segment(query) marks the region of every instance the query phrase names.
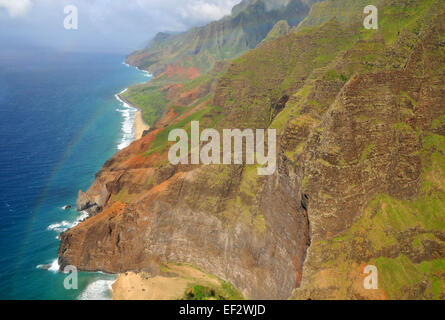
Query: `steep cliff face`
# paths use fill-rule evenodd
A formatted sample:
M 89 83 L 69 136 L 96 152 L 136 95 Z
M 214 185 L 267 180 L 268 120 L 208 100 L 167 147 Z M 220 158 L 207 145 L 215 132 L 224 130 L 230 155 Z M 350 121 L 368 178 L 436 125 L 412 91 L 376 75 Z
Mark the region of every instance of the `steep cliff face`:
M 61 236 L 60 265 L 74 264 L 82 270 L 102 270 L 110 272 L 141 271 L 154 263 L 187 262 L 232 283 L 248 298 L 298 299 L 367 298 L 427 298 L 444 299 L 445 231 L 445 92 L 443 86 L 445 60 L 444 51 L 444 4 L 440 1 L 382 1 L 378 3 L 381 20 L 379 31 L 362 29 L 361 22 L 363 7 L 356 11 L 355 1 L 344 1 L 341 6 L 350 10 L 342 15 L 359 17 L 344 23 L 343 17 L 336 18 L 337 0 L 326 0 L 295 32 L 263 44 L 232 62 L 227 71 L 204 92 L 195 96 L 197 100 L 182 109 L 177 106 L 167 109 L 150 133 L 110 159 L 98 174 L 90 190 L 80 194 L 78 207 L 89 207 L 94 216 Z M 167 159 L 167 133 L 174 128 L 188 128 L 191 120 L 199 120 L 202 128 L 276 128 L 279 135 L 277 171 L 270 177 L 260 177 L 253 165 L 225 166 L 170 165 Z M 379 290 L 364 290 L 363 268 L 371 264 L 377 266 L 379 273 Z M 168 86 L 168 93 L 174 100 L 185 89 Z
M 311 5 L 318 0 L 244 0 L 234 8 L 231 15 L 202 27 L 194 28 L 184 33 L 170 35 L 163 33 L 157 35 L 147 48 L 133 53 L 127 58 L 127 62 L 158 75 L 163 73 L 168 69 L 174 74 L 180 69 L 192 66 L 202 73 L 211 69 L 216 61 L 233 59 L 249 49 L 253 49 L 264 39 L 275 24 L 281 20 L 285 20 L 294 27 L 308 15 Z
M 96 181 L 111 181 L 105 186 L 111 194 L 109 205 L 102 212 L 61 236 L 62 244 L 59 251 L 61 265 L 73 264 L 82 270 L 93 271 L 99 270 L 116 273 L 132 270 L 143 270 L 153 262 L 186 262 L 197 266 L 231 282 L 248 298 L 288 298 L 301 277 L 303 260 L 309 241 L 309 228 L 307 214 L 301 205 L 301 197 L 293 169 L 284 157 L 280 161 L 279 169 L 275 175 L 264 179 L 257 185 L 256 169 L 242 166 L 229 167 L 217 166 L 193 168 L 165 165 L 161 169 L 143 168 L 140 162 L 136 168 L 130 165 L 122 167 L 122 161 L 131 153 L 132 159 L 150 138 L 150 134 L 113 158 L 99 173 Z M 95 194 L 97 190 L 94 185 L 87 194 Z
M 445 195 L 443 186 L 444 140 L 443 134 L 436 134 L 442 130 L 445 98 L 443 87 L 444 65 L 443 42 L 439 39 L 444 30 L 444 10 L 432 19 L 430 14 L 439 7 L 432 6 L 425 24 L 416 27 L 417 35 L 405 29 L 391 47 L 381 52 L 387 63 L 374 62 L 371 67 L 373 72 L 355 75 L 346 83 L 310 135 L 301 153 L 297 157 L 301 164 L 299 171 L 304 182 L 304 192 L 312 197 L 309 213 L 312 229 L 313 245 L 308 253 L 302 285 L 295 293 L 295 297 L 330 298 L 363 297 L 409 299 L 417 298 L 444 299 L 443 268 L 445 253 L 444 231 Z M 363 267 L 370 264 L 377 265 L 381 279 L 380 290 L 373 293 L 363 289 Z M 338 277 L 344 278 L 344 284 L 337 281 Z

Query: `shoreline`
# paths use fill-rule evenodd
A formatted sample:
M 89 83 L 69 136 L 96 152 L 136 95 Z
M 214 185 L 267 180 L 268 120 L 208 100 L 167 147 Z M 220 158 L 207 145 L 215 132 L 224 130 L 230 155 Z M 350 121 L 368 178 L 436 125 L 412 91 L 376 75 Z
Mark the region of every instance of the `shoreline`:
M 136 114 L 133 121 L 134 135 L 134 137 L 135 141 L 140 139 L 145 131 L 150 129 L 150 126 L 143 121 L 142 109 L 134 105 L 121 95 L 129 89 L 127 88 L 115 96 L 123 103 L 123 104 L 128 106 L 128 107 L 136 109 Z
M 98 289 L 100 290 L 102 295 L 99 299 L 113 300 L 115 295 L 113 288 L 115 284 L 120 278 L 122 274 L 114 274 L 115 278 L 113 279 L 99 279 L 92 282 L 85 288 L 77 298 L 77 300 L 90 300 Z M 134 108 L 136 112 L 133 122 L 133 128 L 134 138 L 133 142 L 142 138 L 144 132 L 150 129 L 150 125 L 146 124 L 143 118 L 142 109 L 134 105 L 122 96 L 129 88 L 125 88 L 124 90 L 114 95 L 116 98 L 125 107 Z M 82 215 L 74 222 L 73 227 L 80 223 L 80 221 L 84 216 Z M 139 71 L 144 72 L 146 77 L 152 77 L 149 72 L 137 68 Z M 54 268 L 56 262 L 59 270 L 58 258 L 50 266 Z M 123 64 L 128 67 L 132 67 L 124 62 Z M 103 272 L 95 272 L 93 273 L 104 274 Z
M 199 285 L 211 288 L 217 291 L 222 291 L 222 281 L 213 276 L 205 273 L 197 268 L 187 264 L 175 264 L 171 263 L 153 269 L 149 272 L 126 272 L 118 275 L 118 277 L 111 287 L 112 300 L 177 300 L 183 298 L 187 289 L 195 285 Z
M 142 110 L 141 109 L 137 109 L 136 115 L 134 119 L 135 141 L 136 140 L 138 140 L 142 138 L 145 131 L 150 130 L 150 126 L 146 124 L 143 118 Z
M 122 96 L 123 92 L 124 93 L 129 89 L 127 88 L 123 90 L 123 91 L 116 95 L 118 99 L 119 100 L 124 104 L 126 104 L 132 108 L 137 109 L 136 114 L 134 120 L 133 119 L 134 137 L 135 141 L 140 139 L 141 137 L 142 139 L 143 134 L 146 130 L 150 130 L 150 126 L 143 121 L 143 116 L 142 109 L 134 105 Z M 143 70 L 138 67 L 133 66 L 124 61 L 123 63 L 125 66 L 130 68 L 133 67 L 135 68 L 151 79 L 153 76 L 149 71 Z
M 134 105 L 122 96 L 129 88 L 126 88 L 118 93 L 114 92 L 114 96 L 120 103 L 119 109 L 127 110 L 123 113 L 119 110 L 124 121 L 121 130 L 123 137 L 119 143 L 125 143 L 125 140 L 129 141 L 128 145 L 141 138 L 145 130 L 149 130 L 150 126 L 144 122 L 142 109 Z M 84 271 L 83 273 L 87 277 L 86 281 L 87 285 L 71 298 L 78 300 L 105 300 L 112 299 L 113 295 L 113 286 L 121 274 L 112 274 L 100 271 L 94 271 L 88 272 Z M 56 233 L 56 238 L 60 245 L 60 234 L 76 227 L 91 216 L 85 211 L 77 211 L 74 205 L 67 210 L 63 207 L 57 207 L 64 212 L 71 212 L 76 211 L 76 215 L 72 217 L 68 216 L 53 221 L 46 228 L 47 231 Z M 56 274 L 61 272 L 59 261 L 59 255 L 57 251 L 57 257 L 46 263 L 36 265 L 34 268 Z M 138 71 L 142 72 L 149 82 L 151 75 L 149 72 L 137 68 Z M 126 131 L 124 125 L 127 121 L 127 129 L 132 124 L 132 130 Z M 124 63 L 128 68 L 133 66 Z M 118 151 L 121 150 L 118 145 Z

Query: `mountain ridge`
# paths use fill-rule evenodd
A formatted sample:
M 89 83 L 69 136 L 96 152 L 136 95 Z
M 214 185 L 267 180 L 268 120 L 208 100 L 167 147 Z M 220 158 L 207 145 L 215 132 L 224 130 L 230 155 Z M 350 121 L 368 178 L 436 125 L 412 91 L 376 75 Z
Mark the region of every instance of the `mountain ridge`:
M 117 154 L 104 165 L 90 189 L 79 200 L 79 209 L 94 210 L 90 219 L 61 235 L 59 262 L 61 266 L 72 264 L 85 271 L 102 270 L 117 273 L 148 268 L 153 264 L 180 262 L 192 264 L 233 284 L 248 299 L 444 299 L 445 233 L 445 127 L 444 56 L 445 7 L 441 1 L 382 0 L 376 2 L 381 17 L 379 30 L 367 30 L 362 27 L 363 11 L 354 0 L 327 0 L 320 3 L 294 32 L 266 42 L 232 61 L 214 67 L 211 77 L 203 75 L 182 84 L 168 84 L 162 89 L 175 103 L 169 106 L 148 134 Z M 201 128 L 272 128 L 278 131 L 277 171 L 270 177 L 257 176 L 255 165 L 222 166 L 171 165 L 168 161 L 168 132 L 176 127 L 188 129 L 192 120 L 200 121 Z M 363 268 L 375 264 L 379 273 L 379 290 L 365 290 Z M 358 16 L 351 20 L 335 16 L 339 5 L 350 10 L 341 14 L 345 17 Z
M 308 14 L 311 5 L 317 0 L 245 0 L 232 9 L 232 14 L 221 19 L 210 23 L 205 26 L 192 28 L 188 31 L 177 34 L 158 33 L 146 48 L 129 55 L 126 60 L 128 63 L 150 72 L 157 76 L 164 71 L 167 66 L 178 67 L 188 67 L 192 65 L 202 73 L 211 69 L 216 61 L 229 60 L 238 56 L 247 50 L 255 48 L 258 43 L 262 41 L 277 22 L 284 19 L 292 26 L 296 25 Z

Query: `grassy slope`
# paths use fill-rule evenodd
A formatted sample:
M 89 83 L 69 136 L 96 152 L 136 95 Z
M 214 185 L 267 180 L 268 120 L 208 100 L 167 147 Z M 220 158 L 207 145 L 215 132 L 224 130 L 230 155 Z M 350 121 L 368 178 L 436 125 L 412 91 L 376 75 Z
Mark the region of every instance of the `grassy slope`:
M 246 1 L 235 14 L 201 28 L 194 28 L 187 32 L 174 35 L 161 34 L 157 36 L 150 46 L 131 55 L 129 59 L 134 64 L 143 69 L 148 69 L 152 66 L 157 76 L 147 85 L 138 85 L 131 87 L 123 96 L 132 104 L 142 109 L 145 122 L 151 126 L 166 112 L 171 105 L 162 89 L 165 85 L 174 84 L 184 84 L 184 92 L 202 86 L 218 77 L 212 69 L 216 62 L 220 60 L 230 60 L 255 47 L 268 33 L 277 21 L 281 19 L 287 24 L 287 22 L 294 24 L 301 21 L 306 15 L 308 8 L 302 5 L 299 0 L 294 0 L 285 8 L 275 9 L 267 12 L 263 0 L 259 1 Z M 161 72 L 167 64 L 186 70 L 190 67 L 201 71 L 201 76 L 191 79 L 189 74 L 175 74 L 169 76 Z M 275 0 L 267 0 L 268 5 L 275 4 Z M 142 58 L 134 58 L 141 54 Z M 291 9 L 296 12 L 289 13 Z M 282 0 L 276 3 L 281 4 Z
M 128 60 L 139 67 L 145 69 L 156 72 L 162 71 L 164 66 L 173 65 L 188 67 L 192 65 L 204 73 L 211 69 L 216 61 L 232 59 L 253 48 L 264 39 L 276 22 L 283 19 L 293 26 L 299 23 L 307 14 L 309 7 L 298 0 L 291 0 L 290 4 L 277 0 L 248 0 L 236 8 L 232 14 L 202 27 L 194 28 L 187 32 L 166 37 L 161 37 L 146 48 L 136 52 L 129 56 Z M 316 1 L 310 0 L 309 4 Z
M 433 240 L 439 240 L 445 230 L 445 137 L 437 135 L 429 135 L 424 138 L 424 147 L 421 153 L 423 172 L 421 177 L 422 185 L 422 191 L 414 200 L 400 200 L 384 194 L 377 196 L 368 206 L 359 220 L 354 223 L 352 227 L 342 235 L 320 243 L 314 243 L 313 247 L 322 255 L 322 251 L 330 253 L 330 259 L 318 267 L 337 271 L 337 278 L 344 279 L 350 279 L 353 273 L 360 265 L 357 259 L 353 258 L 359 251 L 364 257 L 373 256 L 367 261 L 361 261 L 365 265 L 372 264 L 377 266 L 379 273 L 379 288 L 383 289 L 387 298 L 394 299 L 420 298 L 420 290 L 424 285 L 426 289 L 422 294 L 423 298 L 436 299 L 445 299 L 445 259 L 439 256 L 432 260 L 416 261 L 416 257 L 421 257 Z M 346 296 L 350 283 L 336 283 L 339 289 L 339 297 Z M 402 253 L 397 255 L 391 253 L 394 247 L 402 247 Z M 412 230 L 422 230 L 420 234 Z
M 259 44 L 263 44 L 266 42 L 277 39 L 286 35 L 290 33 L 290 27 L 286 20 L 279 20 L 274 26 L 263 41 Z
M 126 92 L 121 95 L 132 104 L 138 107 L 142 110 L 144 120 L 148 125 L 153 126 L 156 120 L 158 120 L 164 111 L 167 101 L 160 89 L 160 87 L 132 86 Z
M 277 40 L 270 45 L 252 51 L 235 60 L 230 70 L 221 80 L 225 98 L 219 105 L 231 111 L 230 123 L 244 127 L 259 127 L 267 124 L 268 107 L 284 93 L 292 93 L 292 99 L 270 126 L 282 130 L 293 120 L 297 126 L 312 128 L 329 106 L 321 101 L 307 99 L 313 89 L 314 81 L 318 79 L 345 83 L 353 74 L 390 70 L 400 70 L 408 57 L 413 45 L 410 36 L 419 35 L 422 28 L 431 16 L 430 10 L 438 1 L 426 0 L 413 2 L 397 1 L 388 6 L 389 2 L 375 1 L 380 10 L 380 31 L 365 30 L 361 27 L 363 4 L 369 2 L 328 1 L 318 4 L 313 13 L 300 27 L 296 33 Z M 423 137 L 424 147 L 422 154 L 422 191 L 415 199 L 404 201 L 382 194 L 372 201 L 359 220 L 343 236 L 324 243 L 313 244 L 314 250 L 330 251 L 332 256 L 327 265 L 337 272 L 343 273 L 346 279 L 360 265 L 352 258 L 355 250 L 359 251 L 369 246 L 374 250 L 390 250 L 390 246 L 395 243 L 403 244 L 409 237 L 409 230 L 419 227 L 424 235 L 412 238 L 411 255 L 421 254 L 432 240 L 439 240 L 445 230 L 445 190 L 439 182 L 443 180 L 444 153 L 443 149 L 444 137 L 427 131 L 417 133 Z M 444 259 L 440 257 L 431 261 L 417 261 L 402 254 L 394 257 L 383 255 L 366 262 L 376 264 L 380 271 L 382 288 L 387 298 L 407 298 L 411 297 L 444 298 Z M 340 296 L 347 297 L 349 284 L 336 282 Z M 302 145 L 285 153 L 291 158 L 302 150 Z M 300 115 L 302 108 L 309 106 L 312 110 L 311 114 Z M 371 144 L 362 154 L 362 162 L 372 150 Z M 407 130 L 405 123 L 400 123 L 396 130 Z M 423 285 L 429 286 L 425 291 L 415 289 Z M 346 59 L 340 55 L 347 50 L 350 54 Z M 443 117 L 434 121 L 439 128 Z M 349 21 L 341 27 L 336 21 Z M 443 59 L 443 52 L 439 52 L 438 59 Z M 300 79 L 307 77 L 306 81 L 300 84 Z M 349 19 L 353 14 L 357 14 L 357 18 Z M 384 232 L 391 226 L 389 234 Z M 322 26 L 316 26 L 323 21 Z
M 423 148 L 420 153 L 422 161 L 421 191 L 414 199 L 408 200 L 395 199 L 385 194 L 378 195 L 368 206 L 359 220 L 347 231 L 343 235 L 321 243 L 313 243 L 312 247 L 321 256 L 328 251 L 330 257 L 323 267 L 336 272 L 335 278 L 350 279 L 354 271 L 361 266 L 354 257 L 360 251 L 365 256 L 375 256 L 364 264 L 374 264 L 378 267 L 380 278 L 380 288 L 384 290 L 385 297 L 393 299 L 414 298 L 422 298 L 445 299 L 445 259 L 439 255 L 433 260 L 416 261 L 430 246 L 442 242 L 445 229 L 445 186 L 443 182 L 445 177 L 445 136 L 433 134 L 429 131 L 417 131 L 418 135 L 423 137 Z M 377 63 L 383 53 L 380 49 L 388 48 L 397 41 L 399 30 L 404 30 L 405 34 L 419 34 L 424 24 L 422 20 L 431 16 L 430 9 L 439 2 L 432 0 L 412 2 L 408 5 L 400 5 L 401 1 L 382 7 L 382 1 L 377 3 L 380 8 L 380 27 L 377 33 L 361 31 L 362 40 L 369 40 L 377 36 L 384 39 L 386 44 L 383 48 L 378 42 L 368 46 L 362 43 L 356 45 L 358 56 L 349 56 L 351 66 L 352 60 L 357 59 L 371 63 L 363 70 L 346 68 L 340 71 L 330 71 L 329 77 L 341 77 L 345 74 L 345 78 L 354 72 L 370 72 L 380 69 L 372 64 Z M 316 5 L 311 16 L 299 28 L 304 30 L 303 25 L 310 25 L 327 20 L 331 15 L 326 12 L 332 12 L 341 20 L 348 20 L 343 5 L 338 0 Z M 338 297 L 348 297 L 350 283 L 343 283 L 333 280 L 334 277 L 325 275 L 328 282 L 338 288 Z M 281 115 L 281 124 L 274 124 L 280 127 L 292 111 L 298 111 L 298 104 Z M 401 254 L 390 256 L 394 246 L 402 247 Z M 443 51 L 438 53 L 437 59 L 444 60 L 444 55 Z M 300 91 L 297 95 L 303 101 L 305 93 Z M 411 129 L 401 122 L 402 129 Z M 380 64 L 380 68 L 386 70 L 388 66 Z M 441 118 L 434 121 L 439 126 Z M 395 63 L 397 58 L 393 57 L 391 61 Z M 422 230 L 414 233 L 413 230 Z M 410 233 L 414 234 L 411 238 Z
M 223 119 L 220 125 L 263 127 L 268 125 L 269 106 L 284 94 L 291 94 L 291 99 L 286 108 L 270 125 L 282 131 L 291 121 L 302 128 L 314 126 L 329 106 L 329 101 L 307 100 L 314 91 L 314 81 L 321 79 L 335 83 L 344 83 L 355 74 L 397 68 L 398 58 L 405 50 L 409 52 L 410 42 L 397 46 L 399 30 L 404 30 L 411 34 L 418 34 L 429 9 L 439 1 L 430 0 L 410 2 L 408 6 L 398 4 L 407 2 L 396 1 L 392 6 L 385 5 L 383 0 L 374 2 L 380 9 L 380 27 L 378 32 L 364 30 L 359 26 L 364 16 L 361 12 L 368 1 L 348 1 L 328 0 L 315 6 L 310 17 L 299 27 L 297 32 L 271 42 L 236 59 L 231 68 L 219 81 L 224 98 L 219 107 L 207 106 L 177 123 L 172 124 L 158 135 L 145 154 L 165 152 L 168 132 L 173 128 L 186 127 L 190 121 L 207 119 L 206 126 L 214 126 L 221 120 L 222 114 L 236 116 L 227 121 Z M 410 243 L 402 243 L 409 248 L 406 253 L 395 256 L 384 254 L 362 262 L 375 264 L 380 272 L 380 284 L 387 298 L 405 298 L 415 296 L 417 288 L 426 285 L 426 298 L 443 298 L 445 260 L 439 257 L 430 261 L 414 261 L 408 256 L 413 252 L 421 253 L 429 243 L 445 231 L 444 144 L 444 137 L 430 132 L 419 132 L 423 138 L 422 161 L 422 190 L 413 200 L 401 200 L 382 194 L 371 201 L 359 220 L 341 236 L 319 243 L 312 243 L 313 250 L 329 252 L 331 256 L 325 266 L 337 272 L 337 278 L 346 277 L 361 264 L 351 258 L 355 251 L 367 250 L 387 252 L 395 244 L 401 244 L 401 239 L 397 235 L 409 235 L 403 238 L 405 242 L 414 227 L 426 231 L 420 236 L 415 236 Z M 348 284 L 336 281 L 340 297 L 348 297 Z M 301 151 L 302 145 L 285 152 L 290 159 Z M 241 185 L 257 184 L 246 173 Z M 444 117 L 434 120 L 434 126 L 441 127 Z M 309 114 L 302 114 L 302 109 L 309 106 L 313 111 Z M 345 62 L 340 55 L 347 50 L 350 54 Z M 239 202 L 250 192 L 241 190 Z M 201 79 L 185 85 L 190 89 Z M 392 46 L 398 47 L 393 55 L 386 54 L 392 50 Z M 338 22 L 347 22 L 348 27 Z

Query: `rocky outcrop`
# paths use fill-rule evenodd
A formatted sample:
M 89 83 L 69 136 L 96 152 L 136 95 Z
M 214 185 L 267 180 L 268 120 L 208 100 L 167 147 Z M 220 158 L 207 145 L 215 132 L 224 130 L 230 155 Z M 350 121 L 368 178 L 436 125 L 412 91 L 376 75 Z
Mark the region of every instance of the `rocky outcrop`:
M 100 270 L 115 273 L 120 273 L 131 270 L 142 270 L 153 261 L 191 263 L 234 284 L 247 297 L 255 299 L 287 299 L 301 278 L 302 265 L 309 240 L 309 225 L 306 212 L 301 205 L 301 195 L 296 184 L 295 175 L 284 157 L 280 162 L 280 171 L 265 182 L 257 197 L 254 213 L 244 212 L 245 208 L 224 208 L 231 205 L 224 198 L 233 196 L 232 184 L 241 179 L 243 168 L 239 167 L 228 172 L 223 168 L 201 168 L 186 172 L 179 172 L 169 179 L 148 191 L 134 204 L 115 203 L 96 216 L 62 235 L 59 253 L 61 266 L 72 264 L 83 270 L 90 271 Z M 219 181 L 212 186 L 201 183 L 205 181 Z
M 116 191 L 116 183 L 117 185 L 122 174 L 123 173 L 115 172 L 110 175 L 104 175 L 101 171 L 96 177 L 96 179 L 90 188 L 87 192 L 79 191 L 78 198 L 76 203 L 76 207 L 78 211 L 84 211 L 88 212 L 91 217 L 95 215 L 102 210 L 108 201 L 112 193 Z
M 76 206 L 77 211 L 82 211 L 90 209 L 94 206 L 97 211 L 100 211 L 100 209 L 95 203 L 91 203 L 91 200 L 87 197 L 86 193 L 81 190 L 79 190 Z
M 438 2 L 398 0 L 390 4 L 421 13 L 416 16 L 419 26 L 414 29 L 389 32 L 385 20 L 380 28 L 386 31 L 366 34 L 353 26 L 342 24 L 342 19 L 323 19 L 326 23 L 267 42 L 233 62 L 214 88 L 208 87 L 214 98 L 201 103 L 181 114 L 168 110 L 152 131 L 105 163 L 88 192 L 79 194 L 78 207 L 101 212 L 61 235 L 59 265 L 73 264 L 81 270 L 110 272 L 141 271 L 156 263 L 184 262 L 192 264 L 233 284 L 248 298 L 261 299 L 326 299 L 443 298 L 443 265 L 445 242 L 443 221 L 445 204 L 444 139 L 445 94 L 443 88 L 444 45 L 440 35 L 444 33 L 443 6 Z M 229 128 L 276 128 L 279 135 L 278 168 L 273 176 L 257 177 L 256 166 L 210 166 L 172 165 L 167 162 L 165 133 L 176 126 L 187 128 L 190 119 L 200 119 L 202 127 Z M 377 291 L 363 289 L 363 267 L 370 264 L 377 265 L 382 282 Z M 397 16 L 408 28 L 412 27 L 412 15 Z M 176 86 L 164 88 L 172 98 L 180 91 Z M 324 5 L 338 5 L 338 1 L 328 0 Z M 391 19 L 394 10 L 384 11 Z

